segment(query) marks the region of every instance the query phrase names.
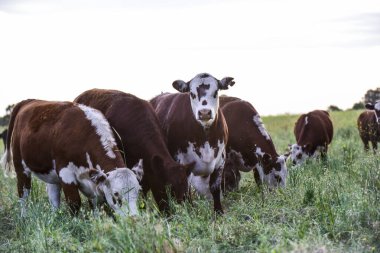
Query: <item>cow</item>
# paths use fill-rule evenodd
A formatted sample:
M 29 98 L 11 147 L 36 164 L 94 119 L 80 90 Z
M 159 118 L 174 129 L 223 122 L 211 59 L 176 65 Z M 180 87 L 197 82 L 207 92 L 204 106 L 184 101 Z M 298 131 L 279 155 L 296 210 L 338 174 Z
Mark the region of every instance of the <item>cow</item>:
M 3 158 L 3 168 L 10 169 L 12 161 L 16 174 L 18 195 L 22 204 L 22 216 L 25 212 L 25 202 L 31 190 L 31 174 L 47 183 L 47 191 L 50 202 L 55 209 L 60 207 L 60 193 L 62 188 L 70 210 L 72 214 L 78 214 L 81 205 L 80 190 L 95 207 L 105 201 L 118 215 L 138 215 L 137 200 L 140 187 L 136 174 L 142 173 L 142 161 L 131 170 L 127 168 L 118 149 L 109 124 L 100 111 L 89 107 L 70 102 L 59 102 L 28 99 L 18 103 L 12 112 L 8 130 L 7 148 Z
M 75 102 L 95 108 L 101 111 L 109 122 L 118 137 L 117 142 L 119 149 L 124 151 L 127 154 L 125 158 L 127 166 L 131 166 L 136 163 L 139 159 L 143 159 L 144 175 L 141 183 L 142 185 L 144 197 L 150 189 L 160 210 L 166 213 L 169 211 L 168 192 L 179 202 L 183 202 L 188 186 L 187 178 L 192 170 L 193 165 L 182 165 L 176 162 L 169 153 L 164 135 L 155 112 L 150 103 L 131 94 L 116 90 L 92 89 L 84 92 L 74 99 Z
M 331 142 L 333 137 L 333 125 L 328 112 L 323 110 L 315 110 L 306 114 L 302 114 L 298 119 L 295 124 L 294 130 L 294 134 L 296 139 L 296 144 L 290 145 L 291 159 L 294 165 L 301 164 L 309 157 L 317 157 L 321 156 L 322 159 L 325 160 L 327 156 L 328 146 Z
M 7 133 L 7 129 L 4 129 L 0 135 L 1 138 L 3 142 L 4 150 L 6 149 L 6 145 Z
M 270 188 L 286 185 L 287 169 L 286 163 L 287 155 L 279 155 L 276 150 L 272 140 L 263 123 L 260 116 L 253 106 L 248 102 L 235 97 L 225 96 L 220 96 L 219 99 L 221 109 L 227 123 L 229 136 L 226 149 L 227 153 L 222 182 L 222 190 L 226 192 L 237 189 L 241 178 L 240 171 L 246 172 L 253 171 L 254 177 L 257 185 L 261 186 L 262 183 L 266 183 Z
M 367 151 L 369 150 L 369 142 L 373 143 L 372 144 L 372 149 L 375 154 L 377 150 L 377 144 L 380 140 L 380 101 L 378 101 L 374 104 L 368 102 L 365 106 L 368 110 L 361 113 L 357 120 L 357 125 L 359 132 L 361 138 L 364 145 L 364 150 Z
M 170 154 L 179 162 L 183 164 L 195 162 L 195 165 L 189 177 L 189 182 L 195 189 L 199 193 L 214 201 L 214 211 L 218 214 L 223 214 L 223 209 L 221 203 L 221 181 L 225 158 L 225 146 L 227 142 L 228 134 L 227 126 L 223 115 L 220 110 L 219 106 L 218 91 L 227 89 L 235 83 L 231 77 L 226 77 L 221 80 L 219 80 L 207 73 L 202 73 L 195 76 L 194 78 L 187 82 L 179 80 L 174 81 L 172 85 L 179 93 L 163 93 L 151 99 L 150 101 L 157 114 L 160 124 L 167 139 Z

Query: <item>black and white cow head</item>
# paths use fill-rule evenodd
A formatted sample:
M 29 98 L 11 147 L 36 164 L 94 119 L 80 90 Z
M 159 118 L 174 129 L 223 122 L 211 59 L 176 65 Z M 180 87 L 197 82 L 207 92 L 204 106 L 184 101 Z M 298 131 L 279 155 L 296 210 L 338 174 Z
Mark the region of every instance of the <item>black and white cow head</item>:
M 235 83 L 231 77 L 226 77 L 221 80 L 215 78 L 209 74 L 205 73 L 201 73 L 196 76 L 188 82 L 185 82 L 181 80 L 177 80 L 172 83 L 173 87 L 180 92 L 184 93 L 189 92 L 192 110 L 195 118 L 203 127 L 207 128 L 211 126 L 215 119 L 217 115 L 219 105 L 218 90 L 226 90 L 229 86 L 233 86 Z
M 293 164 L 294 165 L 302 164 L 309 156 L 309 144 L 304 145 L 292 144 L 294 145 L 289 145 L 290 152 L 290 156 Z
M 380 124 L 380 99 L 378 102 L 377 100 L 375 104 L 369 103 L 366 104 L 365 107 L 370 110 L 374 110 L 375 112 L 376 120 L 377 124 Z
M 256 165 L 256 169 L 257 169 L 262 183 L 266 183 L 270 188 L 274 188 L 279 186 L 284 187 L 286 186 L 286 180 L 288 172 L 286 164 L 287 154 L 278 156 L 277 157 L 273 157 L 269 154 L 262 151 L 260 147 L 256 147 L 255 152 L 256 156 L 258 160 L 258 164 Z

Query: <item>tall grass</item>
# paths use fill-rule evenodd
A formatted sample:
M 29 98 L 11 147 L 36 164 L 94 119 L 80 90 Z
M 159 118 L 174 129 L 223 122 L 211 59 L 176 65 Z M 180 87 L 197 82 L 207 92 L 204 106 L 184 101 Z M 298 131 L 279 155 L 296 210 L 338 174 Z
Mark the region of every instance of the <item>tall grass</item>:
M 223 202 L 225 214 L 219 218 L 213 215 L 212 203 L 198 196 L 192 204 L 177 205 L 172 203 L 174 212 L 169 218 L 159 214 L 151 198 L 147 201 L 146 208 L 141 210 L 141 215 L 134 218 L 118 218 L 114 220 L 101 212 L 93 214 L 85 203 L 77 217 L 70 216 L 65 203 L 59 211 L 53 211 L 49 205 L 44 185 L 41 181 L 33 180 L 33 190 L 28 201 L 27 217 L 20 217 L 20 209 L 16 192 L 16 182 L 14 178 L 6 178 L 0 172 L 0 251 L 5 252 L 180 252 L 357 252 L 380 252 L 380 159 L 371 153 L 365 154 L 356 127 L 356 121 L 359 111 L 331 113 L 335 128 L 334 139 L 329 150 L 329 159 L 324 163 L 312 160 L 299 167 L 290 167 L 287 187 L 276 191 L 264 190 L 264 195 L 258 190 L 251 173 L 244 173 L 240 189 L 225 196 Z M 280 153 L 286 150 L 288 143 L 294 143 L 293 127 L 298 115 L 283 115 L 262 118 Z

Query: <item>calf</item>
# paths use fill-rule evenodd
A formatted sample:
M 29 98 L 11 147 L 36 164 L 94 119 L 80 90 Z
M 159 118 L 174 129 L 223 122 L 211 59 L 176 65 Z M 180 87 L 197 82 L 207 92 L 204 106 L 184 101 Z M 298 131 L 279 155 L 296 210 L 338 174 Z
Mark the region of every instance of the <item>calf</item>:
M 127 155 L 124 157 L 128 166 L 135 164 L 139 159 L 143 159 L 144 173 L 142 184 L 144 195 L 150 188 L 160 210 L 164 211 L 168 209 L 168 205 L 167 186 L 178 202 L 182 201 L 187 190 L 188 186 L 187 178 L 191 171 L 193 165 L 182 165 L 174 161 L 169 152 L 155 112 L 150 103 L 135 96 L 121 91 L 113 90 L 93 89 L 84 92 L 75 99 L 76 102 L 101 110 L 118 136 L 117 141 L 119 149 L 124 151 Z
M 259 185 L 263 182 L 270 186 L 268 187 L 285 186 L 287 173 L 286 161 L 287 155 L 278 155 L 272 140 L 265 127 L 259 115 L 253 106 L 248 102 L 234 97 L 220 96 L 220 104 L 222 111 L 227 123 L 229 136 L 228 138 L 226 163 L 224 169 L 222 187 L 223 191 L 230 191 L 237 188 L 240 180 L 240 171 L 246 172 L 253 171 L 256 183 Z
M 182 93 L 170 94 L 162 94 L 155 97 L 150 101 L 155 109 L 164 133 L 168 141 L 168 147 L 171 154 L 176 160 L 182 164 L 195 162 L 195 166 L 189 178 L 190 182 L 199 193 L 213 199 L 214 201 L 214 210 L 218 213 L 223 213 L 220 197 L 220 187 L 225 157 L 225 147 L 228 135 L 226 123 L 224 117 L 219 108 L 218 91 L 227 89 L 234 84 L 233 78 L 229 77 L 219 80 L 208 74 L 204 73 L 196 76 L 188 82 L 178 80 L 173 82 L 173 87 Z
M 297 144 L 291 145 L 291 158 L 294 165 L 303 163 L 306 158 L 311 157 L 316 157 L 320 154 L 323 159 L 325 159 L 328 151 L 328 146 L 331 142 L 333 137 L 333 125 L 331 120 L 327 111 L 319 110 L 315 110 L 300 116 L 295 124 L 294 133 L 296 140 Z
M 18 194 L 23 204 L 31 189 L 31 173 L 47 183 L 47 190 L 51 204 L 57 209 L 60 205 L 60 192 L 62 188 L 70 209 L 74 214 L 78 212 L 81 204 L 79 190 L 95 205 L 106 201 L 115 212 L 121 214 L 137 214 L 137 207 L 136 203 L 140 186 L 134 172 L 126 168 L 121 155 L 118 151 L 110 126 L 102 114 L 97 110 L 69 102 L 54 102 L 30 99 L 18 103 L 12 112 L 8 130 L 7 150 L 4 156 L 4 167 L 10 168 L 11 159 L 16 171 Z M 141 171 L 141 164 L 133 169 Z
M 372 144 L 372 149 L 375 154 L 377 150 L 377 144 L 380 140 L 380 101 L 376 101 L 375 105 L 369 103 L 366 104 L 366 108 L 371 111 L 365 111 L 360 114 L 358 118 L 357 123 L 359 134 L 363 142 L 365 151 L 369 151 L 369 142 L 373 143 Z

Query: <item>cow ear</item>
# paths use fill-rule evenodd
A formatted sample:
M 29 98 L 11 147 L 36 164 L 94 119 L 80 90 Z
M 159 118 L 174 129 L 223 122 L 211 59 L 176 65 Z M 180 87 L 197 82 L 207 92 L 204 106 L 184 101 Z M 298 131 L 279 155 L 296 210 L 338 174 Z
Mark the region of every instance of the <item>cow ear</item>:
M 226 77 L 224 78 L 218 82 L 218 88 L 221 90 L 226 90 L 230 87 L 227 86 L 232 86 L 236 83 L 232 80 L 235 78 L 230 77 Z
M 105 181 L 107 177 L 106 174 L 101 171 L 97 169 L 90 169 L 89 172 L 89 176 L 92 181 L 96 184 L 101 183 L 99 182 L 103 182 Z
M 173 82 L 172 86 L 178 91 L 182 93 L 187 92 L 191 91 L 190 90 L 189 85 L 189 83 L 187 83 L 181 80 L 177 80 Z
M 194 160 L 194 162 L 184 165 L 184 167 L 186 171 L 186 175 L 189 176 L 192 171 L 194 170 L 195 164 L 196 163 Z
M 367 103 L 365 106 L 365 108 L 370 110 L 374 110 L 374 105 L 370 103 Z
M 142 180 L 144 174 L 143 167 L 143 161 L 141 158 L 138 163 L 132 168 L 132 170 L 136 175 L 137 178 L 139 182 L 141 182 L 141 178 Z

